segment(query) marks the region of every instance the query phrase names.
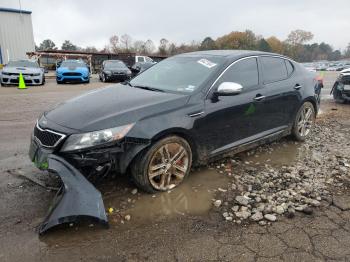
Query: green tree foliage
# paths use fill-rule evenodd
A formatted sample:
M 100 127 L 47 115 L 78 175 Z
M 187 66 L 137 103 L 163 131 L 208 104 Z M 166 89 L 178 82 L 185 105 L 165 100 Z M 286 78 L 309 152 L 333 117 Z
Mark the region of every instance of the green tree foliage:
M 65 40 L 62 44 L 61 49 L 64 50 L 73 51 L 77 51 L 79 48 L 68 40 Z
M 257 45 L 257 49 L 261 51 L 267 52 L 271 52 L 272 50 L 272 49 L 268 42 L 263 38 L 259 40 Z
M 39 45 L 38 50 L 57 50 L 57 48 L 55 44 L 52 40 L 48 39 L 44 39 L 46 40 L 42 40 L 44 41 Z

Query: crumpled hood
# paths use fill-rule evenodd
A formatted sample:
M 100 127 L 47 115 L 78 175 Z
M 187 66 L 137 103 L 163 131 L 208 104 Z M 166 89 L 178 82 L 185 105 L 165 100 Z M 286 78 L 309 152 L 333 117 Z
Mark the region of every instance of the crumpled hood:
M 188 95 L 175 94 L 158 92 L 140 89 L 120 84 L 116 84 L 105 88 L 95 90 L 69 100 L 59 105 L 55 108 L 45 113 L 45 117 L 55 123 L 61 126 L 85 132 L 95 131 L 118 126 L 126 124 L 133 123 L 145 118 L 184 106 L 188 99 Z
M 5 66 L 7 67 L 3 68 L 2 72 L 9 73 L 15 73 L 30 74 L 41 73 L 43 72 L 41 68 L 22 67 L 9 67 Z

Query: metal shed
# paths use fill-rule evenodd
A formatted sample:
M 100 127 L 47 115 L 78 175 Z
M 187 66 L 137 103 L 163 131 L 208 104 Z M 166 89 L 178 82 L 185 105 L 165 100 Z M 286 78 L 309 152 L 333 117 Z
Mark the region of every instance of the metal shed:
M 18 9 L 2 8 L 0 6 L 0 64 L 6 64 L 9 60 L 22 59 L 27 59 L 26 52 L 30 52 L 35 50 L 35 46 L 33 32 L 32 22 L 31 15 L 31 11 L 19 10 Z

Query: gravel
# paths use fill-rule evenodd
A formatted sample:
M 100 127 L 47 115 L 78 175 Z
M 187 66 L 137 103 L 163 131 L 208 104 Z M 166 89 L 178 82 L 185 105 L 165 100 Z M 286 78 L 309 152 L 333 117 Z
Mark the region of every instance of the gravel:
M 340 133 L 334 134 L 334 129 L 340 124 L 335 120 L 328 120 L 315 125 L 313 133 L 304 143 L 295 142 L 291 139 L 286 139 L 266 145 L 245 153 L 248 158 L 236 156 L 225 159 L 215 165 L 219 172 L 228 176 L 232 179 L 226 190 L 219 190 L 220 199 L 215 200 L 214 204 L 221 212 L 232 212 L 233 215 L 224 216 L 225 220 L 240 223 L 245 220 L 255 221 L 262 225 L 276 221 L 278 216 L 284 215 L 289 218 L 294 218 L 296 210 L 311 216 L 313 209 L 321 206 L 323 200 L 328 200 L 335 188 L 342 188 L 345 182 L 350 185 L 350 165 L 349 150 L 342 150 L 339 144 L 349 144 L 347 135 Z M 258 163 L 260 155 L 271 155 L 276 149 L 294 147 L 297 151 L 295 160 L 287 164 L 274 164 L 274 159 L 267 159 Z M 258 160 L 254 162 L 254 155 Z M 225 201 L 225 205 L 220 204 Z M 278 156 L 278 152 L 274 154 Z

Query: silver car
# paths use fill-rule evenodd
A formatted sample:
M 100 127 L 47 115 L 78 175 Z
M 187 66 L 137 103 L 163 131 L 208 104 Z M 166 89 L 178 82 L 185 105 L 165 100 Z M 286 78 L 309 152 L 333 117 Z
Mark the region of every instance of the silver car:
M 8 85 L 18 85 L 20 73 L 22 73 L 24 80 L 27 85 L 43 85 L 45 82 L 45 78 L 44 69 L 40 67 L 36 61 L 32 60 L 15 60 L 9 62 L 3 69 L 1 73 L 1 86 Z

